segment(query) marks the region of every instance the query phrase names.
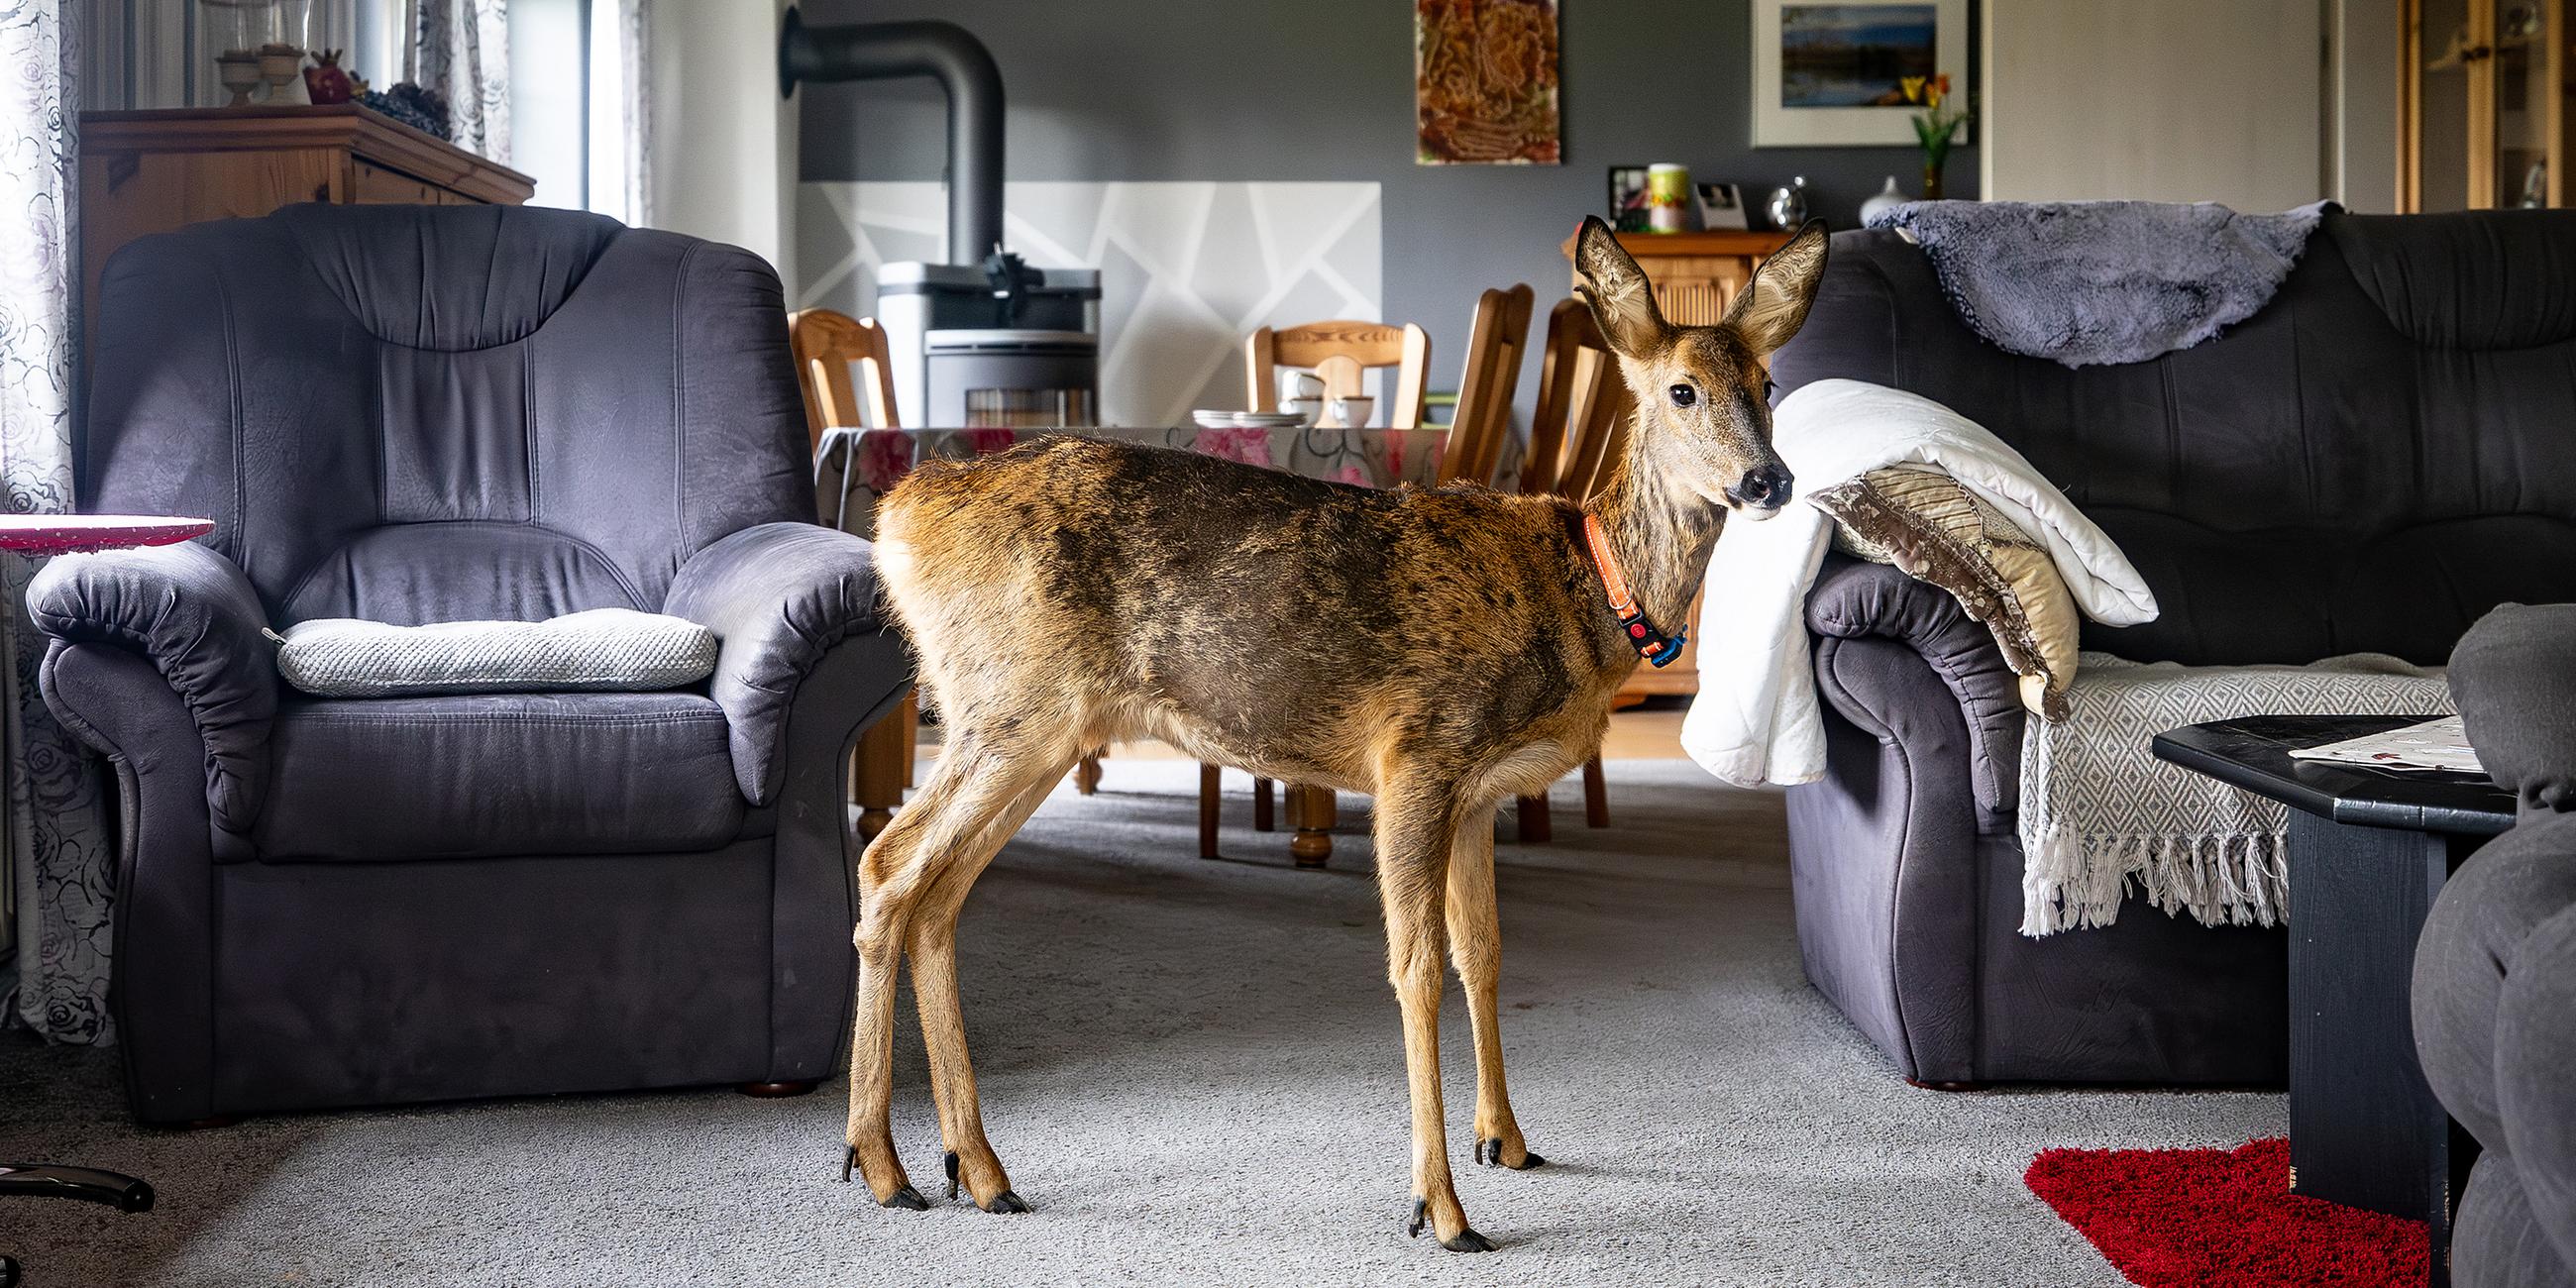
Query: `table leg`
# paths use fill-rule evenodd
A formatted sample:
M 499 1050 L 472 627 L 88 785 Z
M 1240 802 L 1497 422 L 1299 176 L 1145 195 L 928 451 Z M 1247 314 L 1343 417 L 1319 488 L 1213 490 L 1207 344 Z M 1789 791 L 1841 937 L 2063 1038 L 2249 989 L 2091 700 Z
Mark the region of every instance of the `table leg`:
M 2424 1078 L 2413 1047 L 2410 1000 L 2413 955 L 2423 922 L 2448 875 L 2483 838 L 2345 825 L 2294 809 L 2289 818 L 2290 929 L 2289 972 L 2291 1184 L 2298 1194 L 2428 1222 L 2431 1285 L 2446 1287 L 2455 1175 L 2463 1174 L 2475 1142 L 2457 1131 Z
M 1274 813 L 1274 779 L 1256 776 L 1254 780 L 1254 801 L 1253 826 L 1256 831 L 1266 833 L 1275 830 Z
M 1330 788 L 1291 784 L 1287 790 L 1287 805 L 1290 822 L 1295 831 L 1290 843 L 1290 851 L 1296 866 L 1302 868 L 1323 868 L 1332 853 L 1331 829 L 1335 821 L 1338 801 Z
M 853 798 L 861 807 L 858 824 L 862 839 L 873 839 L 890 822 L 892 812 L 902 804 L 911 753 L 917 736 L 916 711 L 912 697 L 908 697 L 860 736 L 853 760 Z
M 1202 859 L 1214 859 L 1218 857 L 1218 839 L 1220 820 L 1221 788 L 1221 768 L 1213 763 L 1201 762 L 1199 786 L 1199 840 Z

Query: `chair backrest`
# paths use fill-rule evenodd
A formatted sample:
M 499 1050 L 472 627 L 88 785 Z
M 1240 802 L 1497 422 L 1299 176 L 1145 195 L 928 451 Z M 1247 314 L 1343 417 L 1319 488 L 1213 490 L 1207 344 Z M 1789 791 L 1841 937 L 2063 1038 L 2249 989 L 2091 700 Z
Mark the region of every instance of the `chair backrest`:
M 1314 369 L 1323 380 L 1327 398 L 1362 395 L 1361 374 L 1365 369 L 1395 367 L 1398 373 L 1386 407 L 1386 424 L 1392 428 L 1419 428 L 1425 399 L 1429 343 L 1428 333 L 1418 326 L 1335 320 L 1275 330 L 1266 327 L 1255 330 L 1246 342 L 1248 399 L 1254 411 L 1277 411 L 1277 367 Z
M 208 543 L 241 566 L 279 624 L 342 616 L 405 624 L 474 619 L 528 620 L 604 606 L 658 611 L 678 566 L 698 550 L 746 526 L 815 516 L 778 278 L 751 252 L 575 211 L 526 207 L 339 206 L 308 202 L 261 218 L 203 223 L 133 241 L 105 266 L 85 449 L 86 505 L 98 511 L 199 515 L 217 522 Z
M 1580 300 L 1566 299 L 1550 310 L 1544 344 L 1539 390 L 1529 449 L 1520 480 L 1525 493 L 1556 493 L 1582 503 L 1601 480 L 1623 437 L 1628 392 L 1617 371 L 1616 362 L 1589 310 Z
M 886 333 L 874 318 L 854 318 L 833 310 L 816 308 L 799 311 L 789 317 L 789 340 L 804 398 L 807 422 L 814 449 L 819 452 L 825 430 L 833 428 L 899 428 Z
M 1510 432 L 1511 415 L 1534 296 L 1529 285 L 1519 284 L 1507 290 L 1487 289 L 1480 295 L 1471 333 L 1463 376 L 1438 478 L 1440 482 L 1459 480 L 1490 484 L 1500 463 L 1504 440 Z

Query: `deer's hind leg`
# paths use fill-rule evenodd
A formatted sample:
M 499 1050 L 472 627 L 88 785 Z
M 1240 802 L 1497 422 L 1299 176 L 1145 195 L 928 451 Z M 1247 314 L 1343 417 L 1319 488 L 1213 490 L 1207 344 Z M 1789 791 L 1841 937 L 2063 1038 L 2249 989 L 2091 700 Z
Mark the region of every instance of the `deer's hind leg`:
M 1524 1169 L 1540 1166 L 1546 1160 L 1528 1150 L 1509 1103 L 1505 1081 L 1498 1012 L 1499 930 L 1494 871 L 1493 821 L 1490 809 L 1469 809 L 1462 815 L 1450 856 L 1447 877 L 1449 949 L 1462 984 L 1471 1020 L 1477 1067 L 1474 1156 L 1479 1164 Z
M 859 969 L 844 1177 L 858 1169 L 881 1206 L 921 1209 L 928 1204 L 910 1184 L 892 1145 L 890 1127 L 891 1074 L 896 974 L 916 916 L 962 850 L 988 842 L 997 849 L 1012 829 L 998 827 L 1031 787 L 1061 774 L 1071 755 L 1059 759 L 1032 739 L 989 739 L 969 724 L 960 724 L 922 791 L 869 846 L 859 866 L 861 915 L 854 937 Z
M 1444 906 L 1450 857 L 1460 815 L 1454 785 L 1389 774 L 1378 792 L 1375 829 L 1377 873 L 1388 937 L 1390 978 L 1401 1008 L 1412 1114 L 1413 1198 L 1404 1228 L 1415 1237 L 1430 1222 L 1445 1249 L 1464 1252 L 1491 1251 L 1495 1245 L 1470 1227 L 1457 1196 L 1447 1154 L 1439 1056 L 1438 1017 L 1444 981 Z
M 956 975 L 956 928 L 963 904 L 976 878 L 1064 776 L 1061 763 L 1033 772 L 1016 799 L 941 863 L 941 871 L 913 914 L 907 946 L 914 992 L 940 1118 L 950 1199 L 956 1196 L 961 1181 L 978 1206 L 989 1212 L 1026 1212 L 1029 1207 L 1013 1190 L 1006 1172 L 986 1137 L 965 1034 Z

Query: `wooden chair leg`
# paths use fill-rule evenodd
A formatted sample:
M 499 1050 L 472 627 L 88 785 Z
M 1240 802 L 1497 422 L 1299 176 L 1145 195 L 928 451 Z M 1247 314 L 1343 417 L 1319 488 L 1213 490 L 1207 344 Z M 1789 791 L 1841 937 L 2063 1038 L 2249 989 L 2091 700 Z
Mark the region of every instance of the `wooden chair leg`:
M 1337 799 L 1332 789 L 1302 785 L 1290 785 L 1287 801 L 1290 825 L 1296 830 L 1288 846 L 1295 864 L 1298 868 L 1318 869 L 1326 866 L 1332 851 L 1331 829 L 1337 812 Z
M 1274 780 L 1256 776 L 1253 783 L 1254 799 L 1253 826 L 1257 832 L 1268 833 L 1275 830 L 1274 804 Z
M 1516 812 L 1517 837 L 1523 843 L 1546 843 L 1552 841 L 1552 817 L 1549 799 L 1543 795 L 1518 798 Z
M 1094 752 L 1081 757 L 1074 774 L 1075 785 L 1078 793 L 1085 796 L 1096 794 L 1101 778 L 1101 767 L 1100 762 L 1104 752 Z
M 899 714 L 908 730 L 912 731 L 912 736 L 906 739 L 903 746 L 902 781 L 907 790 L 917 785 L 917 764 L 919 713 L 919 695 L 916 689 L 906 694 Z
M 917 737 L 917 709 L 908 702 L 890 711 L 860 737 L 853 759 L 852 796 L 861 809 L 858 826 L 863 839 L 873 839 L 890 822 L 893 811 L 902 804 L 905 781 L 905 763 Z
M 1586 824 L 1592 828 L 1606 828 L 1610 823 L 1606 791 L 1606 780 L 1602 758 L 1597 753 L 1587 761 L 1583 768 L 1583 780 Z
M 1214 859 L 1218 857 L 1218 840 L 1221 794 L 1221 772 L 1218 765 L 1201 761 L 1199 791 L 1199 831 L 1200 851 L 1202 859 Z

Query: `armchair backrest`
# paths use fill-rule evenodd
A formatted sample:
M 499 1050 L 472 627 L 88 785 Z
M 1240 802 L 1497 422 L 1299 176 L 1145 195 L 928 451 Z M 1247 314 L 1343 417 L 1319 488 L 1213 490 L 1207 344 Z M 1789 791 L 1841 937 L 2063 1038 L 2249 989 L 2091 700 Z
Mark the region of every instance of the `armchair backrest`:
M 204 223 L 131 243 L 104 271 L 84 465 L 85 507 L 94 511 L 191 514 L 216 520 L 209 544 L 241 565 L 279 623 L 342 615 L 405 624 L 484 618 L 529 620 L 602 606 L 659 610 L 675 570 L 693 552 L 747 525 L 815 516 L 797 386 L 787 351 L 782 291 L 769 265 L 747 251 L 579 212 L 523 207 L 356 207 L 304 204 L 261 218 Z

